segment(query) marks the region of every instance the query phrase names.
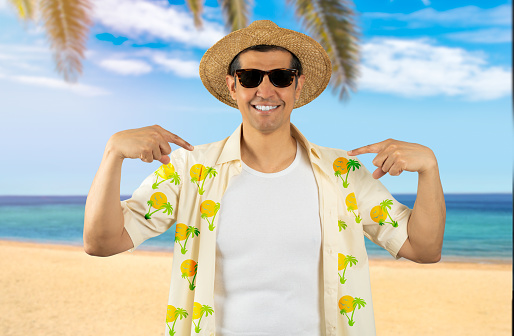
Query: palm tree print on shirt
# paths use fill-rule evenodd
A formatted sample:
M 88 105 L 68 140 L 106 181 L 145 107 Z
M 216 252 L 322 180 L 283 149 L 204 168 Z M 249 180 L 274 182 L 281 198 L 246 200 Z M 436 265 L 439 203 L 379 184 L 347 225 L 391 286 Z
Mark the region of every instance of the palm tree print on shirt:
M 213 314 L 213 310 L 210 306 L 206 305 L 202 305 L 198 302 L 194 302 L 193 312 L 193 323 L 195 326 L 195 332 L 198 333 L 201 331 L 200 325 L 202 317 L 205 315 L 206 316 Z M 198 319 L 198 323 L 197 325 L 194 321 L 195 320 Z
M 344 254 L 338 253 L 338 271 L 340 271 L 344 269 L 342 276 L 338 272 L 340 279 L 340 283 L 344 285 L 347 279 L 344 278 L 345 273 L 348 265 L 350 267 L 354 265 L 359 261 L 356 258 L 350 255 L 346 255 L 346 257 Z
M 380 203 L 380 205 L 375 206 L 371 209 L 370 214 L 372 220 L 382 226 L 383 225 L 387 223 L 390 224 L 394 227 L 398 227 L 398 222 L 393 220 L 390 215 L 387 209 L 391 209 L 391 205 L 393 205 L 393 201 L 388 199 L 386 199 Z M 386 221 L 388 217 L 392 221 L 390 222 L 386 222 Z
M 181 247 L 181 253 L 184 254 L 187 252 L 186 246 L 188 238 L 190 237 L 194 238 L 194 236 L 199 236 L 200 232 L 196 227 L 190 226 L 185 225 L 185 224 L 180 223 L 176 225 L 175 242 L 178 242 Z M 180 241 L 184 241 L 184 245 L 181 244 Z
M 198 263 L 191 259 L 186 259 L 188 260 L 183 261 L 181 265 L 182 279 L 187 279 L 189 283 L 189 288 L 192 292 L 196 287 L 194 283 L 197 273 Z M 189 279 L 192 275 L 193 277 L 192 281 L 189 280 Z
M 360 214 L 358 215 L 353 211 L 358 210 L 358 208 L 356 198 L 354 193 L 352 192 L 346 197 L 345 201 L 347 208 L 348 211 L 352 212 L 352 213 L 355 217 L 355 219 L 356 223 L 360 223 L 362 219 L 360 216 Z
M 215 203 L 215 202 L 211 200 L 207 200 L 203 202 L 202 202 L 200 206 L 201 218 L 206 220 L 209 224 L 209 230 L 212 231 L 214 230 L 215 226 L 213 225 L 215 216 L 220 208 L 220 203 Z M 212 217 L 211 221 L 209 221 L 208 217 Z
M 147 214 L 145 214 L 145 219 L 150 219 L 152 215 L 156 212 L 160 210 L 163 210 L 165 214 L 167 214 L 171 215 L 173 211 L 173 209 L 172 205 L 168 202 L 167 203 L 167 198 L 165 194 L 161 192 L 157 192 L 153 194 L 152 195 L 150 199 L 147 203 L 149 205 L 149 209 Z M 156 209 L 158 209 L 152 212 L 150 212 L 152 207 Z
M 199 195 L 203 195 L 205 191 L 203 188 L 206 179 L 209 178 L 214 177 L 217 175 L 217 171 L 212 167 L 206 167 L 201 164 L 196 164 L 192 166 L 190 170 L 191 182 L 196 184 L 198 186 L 199 190 Z M 199 181 L 203 181 L 200 187 L 199 182 Z
M 351 296 L 350 295 L 346 295 L 346 296 L 341 297 L 338 303 L 338 306 L 340 310 L 340 313 L 348 318 L 348 322 L 349 326 L 353 326 L 355 322 L 353 319 L 354 314 L 356 309 L 360 309 L 363 307 L 365 307 L 366 303 L 363 299 L 359 298 L 356 297 L 355 299 Z M 352 312 L 351 317 L 348 317 L 348 313 L 349 313 Z
M 339 230 L 340 233 L 343 228 L 345 230 L 347 228 L 347 224 L 342 220 L 338 220 L 338 224 Z
M 164 164 L 159 167 L 154 173 L 157 177 L 155 182 L 153 183 L 152 187 L 153 189 L 157 189 L 159 185 L 167 180 L 170 180 L 170 183 L 174 183 L 176 185 L 180 184 L 180 177 L 171 163 L 167 163 L 169 164 Z M 163 180 L 159 182 L 157 182 L 160 176 Z
M 335 160 L 333 164 L 333 168 L 335 172 L 334 174 L 336 177 L 340 177 L 343 182 L 343 187 L 346 188 L 349 186 L 348 180 L 349 172 L 360 168 L 361 164 L 356 160 L 352 159 L 349 160 L 343 157 L 340 157 Z M 342 178 L 345 173 L 346 175 L 345 179 Z
M 181 320 L 189 315 L 185 309 L 180 308 L 176 308 L 172 305 L 168 305 L 167 310 L 166 323 L 169 329 L 169 335 L 172 336 L 175 334 L 174 327 L 178 317 L 179 318 Z M 170 327 L 169 323 L 173 321 L 173 325 Z

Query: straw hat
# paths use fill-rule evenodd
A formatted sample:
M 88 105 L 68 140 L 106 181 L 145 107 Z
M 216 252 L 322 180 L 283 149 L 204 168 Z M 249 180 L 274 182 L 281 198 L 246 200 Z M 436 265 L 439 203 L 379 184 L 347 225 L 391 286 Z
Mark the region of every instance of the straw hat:
M 210 93 L 222 102 L 237 109 L 237 103 L 233 100 L 227 87 L 225 78 L 227 74 L 230 63 L 237 54 L 246 48 L 257 45 L 275 45 L 285 48 L 297 56 L 302 65 L 303 73 L 306 79 L 299 99 L 295 102 L 294 109 L 310 102 L 322 93 L 328 84 L 331 76 L 331 64 L 327 54 L 321 45 L 309 36 L 292 30 L 281 28 L 271 21 L 266 20 L 255 21 L 246 28 L 240 29 L 229 34 L 221 39 L 209 49 L 205 53 L 201 60 L 199 70 L 200 76 L 204 85 Z

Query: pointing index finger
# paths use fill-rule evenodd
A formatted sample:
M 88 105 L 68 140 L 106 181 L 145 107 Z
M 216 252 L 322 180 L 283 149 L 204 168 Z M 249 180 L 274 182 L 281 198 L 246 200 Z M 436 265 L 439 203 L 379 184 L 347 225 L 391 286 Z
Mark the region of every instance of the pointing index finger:
M 372 144 L 364 146 L 348 151 L 348 155 L 354 156 L 367 153 L 378 153 L 380 149 L 379 143 L 376 143 Z
M 194 148 L 193 146 L 183 139 L 177 135 L 170 132 L 164 129 L 166 136 L 168 142 L 171 142 L 188 150 L 192 151 Z

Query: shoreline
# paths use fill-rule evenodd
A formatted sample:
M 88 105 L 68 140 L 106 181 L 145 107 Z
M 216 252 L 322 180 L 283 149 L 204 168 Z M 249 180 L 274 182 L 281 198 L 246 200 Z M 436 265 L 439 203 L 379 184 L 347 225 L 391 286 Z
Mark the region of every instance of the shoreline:
M 512 266 L 513 262 L 512 259 L 477 258 L 471 257 L 449 256 L 443 256 L 441 260 L 437 263 L 431 264 L 418 264 L 406 259 L 395 260 L 390 256 L 368 255 L 370 266 L 381 264 L 390 264 L 390 266 L 398 266 L 402 264 L 427 265 L 433 266 L 442 264 L 449 265 L 456 265 L 460 264 L 465 265 L 485 265 Z M 40 248 L 58 250 L 79 250 L 85 253 L 81 244 L 75 244 L 67 242 L 60 243 L 58 242 L 39 242 L 8 239 L 0 238 L 0 245 L 19 246 L 33 248 Z M 162 249 L 158 247 L 142 247 L 132 252 L 122 252 L 126 254 L 156 256 L 173 256 L 173 252 Z

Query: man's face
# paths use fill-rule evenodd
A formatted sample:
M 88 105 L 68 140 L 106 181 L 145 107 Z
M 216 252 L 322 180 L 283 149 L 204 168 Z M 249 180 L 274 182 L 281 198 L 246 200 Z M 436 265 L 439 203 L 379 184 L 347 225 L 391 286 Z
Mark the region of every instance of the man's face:
M 242 114 L 243 123 L 250 126 L 264 134 L 268 134 L 273 132 L 281 127 L 289 127 L 291 113 L 296 99 L 298 99 L 305 79 L 304 74 L 298 78 L 298 84 L 295 89 L 295 80 L 290 86 L 283 88 L 275 87 L 269 80 L 268 76 L 264 76 L 261 84 L 255 88 L 246 88 L 241 86 L 237 78 L 227 75 L 226 79 L 232 98 L 237 101 L 238 108 Z M 240 65 L 242 69 L 249 69 L 270 70 L 280 68 L 290 68 L 292 56 L 289 52 L 283 51 L 270 51 L 266 52 L 252 51 L 247 51 L 239 56 Z

